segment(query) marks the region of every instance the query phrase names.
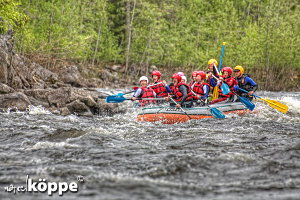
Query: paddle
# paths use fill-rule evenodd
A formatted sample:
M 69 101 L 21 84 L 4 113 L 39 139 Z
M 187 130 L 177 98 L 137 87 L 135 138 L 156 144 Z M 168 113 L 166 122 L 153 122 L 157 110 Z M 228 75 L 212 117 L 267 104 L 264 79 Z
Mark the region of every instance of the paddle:
M 254 96 L 264 101 L 271 107 L 283 113 L 287 113 L 288 109 L 288 106 L 285 105 L 277 101 L 268 99 L 265 99 L 256 95 L 252 94 Z M 247 91 L 241 88 L 238 89 L 244 92 L 249 93 L 249 91 Z
M 126 100 L 132 100 L 132 98 L 127 98 L 123 97 L 123 93 L 119 93 L 115 95 L 113 95 L 106 97 L 106 103 L 120 103 L 125 101 Z M 135 100 L 166 100 L 163 98 L 138 98 Z
M 246 107 L 250 110 L 253 111 L 255 107 L 255 103 L 254 105 L 253 103 L 249 101 L 250 100 L 244 97 L 242 97 L 237 94 L 233 91 L 234 94 L 238 96 L 242 104 L 243 103 L 245 106 Z
M 147 88 L 160 84 L 161 82 L 158 83 L 150 85 L 147 86 Z M 136 90 L 140 87 L 133 87 L 134 90 Z
M 221 111 L 216 108 L 213 108 L 208 105 L 207 105 L 211 114 L 216 118 L 225 118 L 225 116 Z M 194 91 L 192 91 L 193 95 L 197 97 L 196 98 L 202 101 L 204 100 L 198 98 Z
M 230 89 L 228 85 L 228 84 L 223 81 L 222 82 L 221 89 L 223 94 L 226 95 L 230 93 Z M 215 79 L 219 80 L 221 79 L 219 79 L 215 76 L 212 74 L 212 75 Z
M 212 100 L 218 99 L 219 97 L 219 86 L 215 86 L 213 92 L 213 96 Z M 219 66 L 218 74 L 220 74 L 222 61 L 224 51 L 226 43 L 227 42 L 223 42 L 223 44 L 221 56 Z M 214 62 L 214 67 L 216 68 L 215 64 Z M 223 93 L 223 90 L 222 91 Z
M 190 120 L 192 119 L 186 112 L 182 107 L 179 108 L 188 116 Z M 173 103 L 177 104 L 177 103 L 173 98 L 169 98 L 173 101 Z

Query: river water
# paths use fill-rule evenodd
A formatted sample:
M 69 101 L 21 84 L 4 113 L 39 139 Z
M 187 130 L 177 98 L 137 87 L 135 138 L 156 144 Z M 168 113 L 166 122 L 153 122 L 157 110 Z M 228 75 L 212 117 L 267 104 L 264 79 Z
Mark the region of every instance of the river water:
M 95 116 L 91 118 L 74 116 L 59 116 L 51 114 L 41 107 L 30 107 L 27 112 L 9 112 L 0 114 L 0 199 L 105 199 L 152 199 L 226 199 L 230 200 L 235 199 L 300 199 L 300 93 L 284 93 L 260 92 L 259 95 L 279 101 L 289 106 L 289 112 L 285 114 L 280 113 L 260 101 L 256 102 L 256 112 L 241 116 L 230 114 L 224 119 L 207 119 L 172 125 L 141 123 L 136 121 L 137 110 L 132 108 L 127 109 L 125 113 L 112 116 Z M 11 185 L 18 186 L 25 185 L 27 175 L 37 182 L 39 178 L 43 178 L 50 182 L 76 182 L 79 188 L 77 193 L 67 192 L 61 197 L 56 193 L 51 196 L 46 193 L 15 192 L 16 194 L 6 192 L 4 188 Z M 131 103 L 122 103 L 122 107 L 130 107 Z

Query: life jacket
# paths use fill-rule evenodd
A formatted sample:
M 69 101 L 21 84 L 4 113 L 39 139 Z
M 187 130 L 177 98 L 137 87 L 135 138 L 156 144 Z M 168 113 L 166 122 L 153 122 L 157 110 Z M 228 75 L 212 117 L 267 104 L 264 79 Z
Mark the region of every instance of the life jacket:
M 141 87 L 142 91 L 141 99 L 142 98 L 154 98 L 154 96 L 153 89 L 151 88 Z M 156 103 L 156 101 L 152 100 L 154 101 L 150 100 L 141 100 L 139 101 L 141 106 L 145 106 L 147 104 L 152 103 Z
M 231 77 L 227 78 L 223 80 L 228 84 L 230 91 L 231 92 L 226 95 L 223 94 L 221 89 L 222 83 L 222 82 L 220 83 L 219 96 L 223 97 L 227 97 L 228 98 L 233 95 L 234 95 L 233 90 L 234 86 L 237 85 L 238 85 L 238 83 L 235 78 Z
M 151 88 L 152 88 L 157 95 L 157 96 L 162 97 L 167 97 L 168 95 L 168 94 L 165 88 L 162 83 L 162 81 L 158 80 L 160 81 L 158 81 L 155 83 L 153 82 L 149 85 L 154 85 L 150 87 Z M 157 84 L 158 85 L 155 85 L 153 84 Z M 158 84 L 157 83 L 160 83 Z
M 195 82 L 196 81 L 191 81 L 189 85 L 191 87 Z
M 173 94 L 175 95 L 175 99 L 174 100 L 178 102 L 180 102 L 182 100 L 183 94 L 179 91 L 179 87 L 182 85 L 185 85 L 183 86 L 187 87 L 188 91 L 187 90 L 188 95 L 187 93 L 188 96 L 185 101 L 187 101 L 192 100 L 194 96 L 192 92 L 191 93 L 191 88 L 185 83 L 179 83 L 179 84 L 175 86 Z
M 205 84 L 206 86 L 207 84 L 209 91 L 210 89 L 210 85 L 209 84 L 204 82 L 205 83 L 197 83 L 199 82 L 195 83 L 193 87 L 193 91 L 197 94 L 200 94 L 202 97 L 204 94 L 203 88 Z
M 245 78 L 248 77 L 250 78 L 251 77 L 247 74 L 243 74 L 241 78 L 236 78 L 236 79 L 238 83 L 239 88 L 243 89 L 247 91 L 253 91 L 254 87 L 255 86 L 252 86 L 249 82 L 245 83 Z M 241 92 L 240 90 L 239 92 Z

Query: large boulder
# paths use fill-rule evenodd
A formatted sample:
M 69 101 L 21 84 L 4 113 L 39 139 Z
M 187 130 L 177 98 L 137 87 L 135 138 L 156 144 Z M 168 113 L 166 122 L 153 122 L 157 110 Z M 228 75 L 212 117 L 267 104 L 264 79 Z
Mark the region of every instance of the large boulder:
M 11 93 L 15 92 L 15 90 L 7 85 L 2 83 L 0 83 L 0 94 L 4 94 Z
M 51 107 L 52 105 L 59 108 L 67 106 L 66 105 L 66 104 L 71 102 L 70 100 L 72 89 L 71 87 L 62 87 L 64 88 L 53 89 L 55 90 L 50 90 L 48 94 L 48 102 L 50 103 Z
M 75 87 L 84 87 L 86 86 L 85 82 L 78 69 L 77 66 L 73 66 L 69 67 L 65 67 L 59 72 L 60 78 L 63 82 L 70 84 Z
M 27 96 L 23 93 L 19 92 L 15 92 L 15 93 L 6 94 L 2 95 L 0 95 L 0 109 L 3 111 L 9 109 L 7 108 L 11 108 L 13 110 L 18 110 L 22 111 L 26 110 L 26 109 L 31 103 Z
M 88 106 L 85 105 L 85 104 L 78 100 L 76 100 L 72 102 L 66 105 L 66 106 L 70 112 L 81 116 L 91 116 L 93 115 L 90 110 Z

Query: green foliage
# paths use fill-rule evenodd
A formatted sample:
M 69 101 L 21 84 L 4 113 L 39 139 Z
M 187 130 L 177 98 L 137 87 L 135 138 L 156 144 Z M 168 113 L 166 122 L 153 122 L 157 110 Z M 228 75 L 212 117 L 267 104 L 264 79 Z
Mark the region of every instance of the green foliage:
M 46 1 L 34 0 L 20 0 L 19 10 L 26 13 L 30 20 L 23 29 L 19 31 L 17 36 L 19 52 L 46 54 L 64 58 L 78 59 L 83 61 L 116 62 L 125 63 L 127 45 L 126 2 L 130 1 L 131 41 L 129 58 L 130 64 L 146 65 L 153 64 L 165 66 L 189 66 L 206 68 L 209 58 L 220 58 L 222 42 L 226 42 L 223 64 L 231 66 L 240 65 L 247 67 L 259 66 L 264 67 L 295 67 L 300 68 L 300 19 L 299 5 L 298 0 L 210 0 L 125 0 L 50 0 Z M 20 24 L 18 18 L 12 18 L 15 24 Z M 12 3 L 10 7 L 15 7 L 16 3 Z M 10 1 L 0 0 L 1 3 Z
M 26 16 L 22 13 L 17 10 L 17 5 L 18 7 L 17 1 L 13 0 L 0 0 L 0 34 L 6 33 L 5 32 L 10 28 L 13 30 L 20 28 L 25 25 L 26 20 Z

